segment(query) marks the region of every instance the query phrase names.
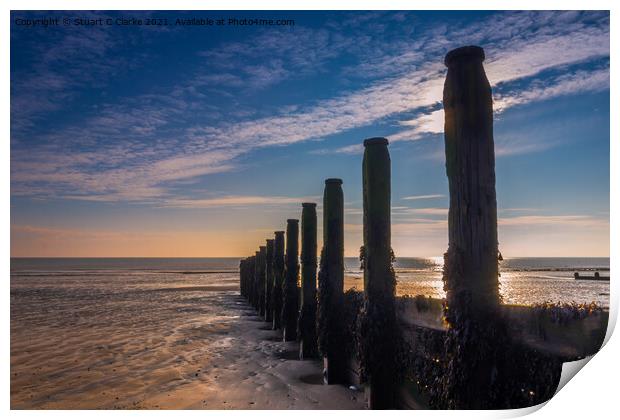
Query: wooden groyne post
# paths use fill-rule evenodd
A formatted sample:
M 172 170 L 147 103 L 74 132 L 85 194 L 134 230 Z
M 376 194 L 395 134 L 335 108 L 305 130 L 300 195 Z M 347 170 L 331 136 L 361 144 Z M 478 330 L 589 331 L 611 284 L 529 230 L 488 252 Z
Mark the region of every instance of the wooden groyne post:
M 248 262 L 247 273 L 247 284 L 246 286 L 247 290 L 247 294 L 246 298 L 250 304 L 253 291 L 253 286 L 255 271 L 255 265 L 256 257 L 251 255 L 248 259 L 249 263 Z
M 258 311 L 259 309 L 259 289 L 260 267 L 260 251 L 256 251 L 254 258 L 254 275 L 252 281 L 252 289 L 251 302 L 253 307 Z
M 317 304 L 316 300 L 317 250 L 317 222 L 316 203 L 302 203 L 301 236 L 302 247 L 301 248 L 301 306 L 299 314 L 298 327 L 298 336 L 300 340 L 300 359 L 316 357 L 318 353 L 316 331 L 316 314 Z
M 445 116 L 445 149 L 450 201 L 448 220 L 449 234 L 449 246 L 444 258 L 444 287 L 446 294 L 444 314 L 449 326 L 446 341 L 446 352 L 450 361 L 444 383 L 443 397 L 448 408 L 471 409 L 497 408 L 497 398 L 501 397 L 502 357 L 506 334 L 499 310 L 497 212 L 496 198 L 492 100 L 491 89 L 482 64 L 485 57 L 483 49 L 474 45 L 451 50 L 444 59 L 448 70 L 444 87 L 443 100 Z
M 299 300 L 297 284 L 299 275 L 299 238 L 299 219 L 287 219 L 286 240 L 285 275 L 283 290 L 283 299 L 282 316 L 281 320 L 283 328 L 283 337 L 284 341 L 293 341 L 297 339 L 297 322 L 299 307 Z
M 283 297 L 284 269 L 284 258 L 285 246 L 284 231 L 275 231 L 274 248 L 273 266 L 274 276 L 274 281 L 272 293 L 272 320 L 273 318 L 272 326 L 274 330 L 281 329 L 281 316 Z
M 344 353 L 344 335 L 342 313 L 344 298 L 343 290 L 344 286 L 344 201 L 341 179 L 326 179 L 323 200 L 323 247 L 320 264 L 318 298 L 318 339 L 319 349 L 323 357 L 324 367 L 324 383 L 329 384 L 342 383 L 346 382 L 347 362 Z
M 250 273 L 250 269 L 252 268 L 252 257 L 248 257 L 240 260 L 240 295 L 246 299 L 249 299 L 249 291 L 250 279 L 253 278 L 253 273 L 254 272 Z
M 246 263 L 246 259 L 241 259 L 240 262 L 239 266 L 240 278 L 240 296 L 245 297 L 244 285 L 246 278 L 246 271 L 247 267 Z
M 266 275 L 265 271 L 266 265 L 266 246 L 260 246 L 259 257 L 257 261 L 258 275 L 257 283 L 258 291 L 258 308 L 259 316 L 264 317 L 265 315 L 265 279 Z
M 272 296 L 274 279 L 273 263 L 274 255 L 274 239 L 268 239 L 266 240 L 265 281 L 265 322 L 273 322 Z
M 397 377 L 397 322 L 395 304 L 395 289 L 396 281 L 392 266 L 391 231 L 390 215 L 391 211 L 391 164 L 388 149 L 388 140 L 384 138 L 372 138 L 364 141 L 363 176 L 363 230 L 364 304 L 361 335 L 362 343 L 362 366 L 368 377 L 369 387 L 369 409 L 387 409 L 396 407 Z

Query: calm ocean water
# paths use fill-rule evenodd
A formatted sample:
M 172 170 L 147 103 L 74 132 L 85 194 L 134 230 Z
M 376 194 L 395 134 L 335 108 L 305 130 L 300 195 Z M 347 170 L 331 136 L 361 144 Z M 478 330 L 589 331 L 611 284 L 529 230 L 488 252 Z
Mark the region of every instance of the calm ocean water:
M 91 287 L 134 288 L 178 287 L 215 285 L 223 281 L 229 283 L 236 280 L 239 258 L 12 258 L 11 263 L 11 290 L 15 289 L 61 286 Z M 500 281 L 502 295 L 506 303 L 533 304 L 547 301 L 558 302 L 596 302 L 606 307 L 609 303 L 609 281 L 574 280 L 574 272 L 578 271 L 589 275 L 598 270 L 602 276 L 609 276 L 609 258 L 506 258 L 500 265 L 501 276 Z M 441 280 L 442 258 L 429 259 L 421 258 L 398 258 L 395 264 L 398 282 L 397 293 L 414 295 L 419 294 L 435 297 L 445 297 Z M 347 287 L 363 288 L 363 276 L 356 258 L 345 258 Z

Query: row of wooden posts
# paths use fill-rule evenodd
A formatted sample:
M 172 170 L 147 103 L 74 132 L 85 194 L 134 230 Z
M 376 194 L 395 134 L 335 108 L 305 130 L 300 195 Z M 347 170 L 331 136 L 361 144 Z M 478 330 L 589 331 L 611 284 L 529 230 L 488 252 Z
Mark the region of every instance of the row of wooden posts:
M 450 194 L 449 225 L 449 243 L 444 270 L 444 281 L 447 297 L 444 311 L 452 331 L 446 345 L 454 346 L 453 359 L 464 364 L 485 359 L 489 363 L 454 367 L 455 386 L 464 390 L 446 390 L 463 394 L 454 398 L 454 408 L 468 408 L 492 386 L 495 352 L 485 347 L 486 333 L 497 335 L 492 320 L 499 304 L 497 255 L 497 215 L 496 211 L 491 89 L 483 69 L 484 51 L 478 47 L 462 47 L 447 54 L 445 61 L 448 71 L 444 90 L 446 164 Z M 317 288 L 317 216 L 315 203 L 303 203 L 301 219 L 301 259 L 298 248 L 299 220 L 287 219 L 286 232 L 278 231 L 251 256 L 240 262 L 240 292 L 275 329 L 281 329 L 285 341 L 300 340 L 300 358 L 323 357 L 325 383 L 343 383 L 346 379 L 347 361 L 341 352 L 344 269 L 344 203 L 341 179 L 326 179 L 323 200 L 323 242 Z M 363 185 L 363 231 L 364 305 L 362 312 L 363 357 L 366 368 L 370 408 L 393 408 L 396 403 L 396 348 L 395 280 L 392 265 L 390 208 L 391 166 L 387 140 L 383 137 L 364 140 L 365 148 L 362 167 Z M 298 294 L 299 261 L 301 264 L 301 290 Z M 467 390 L 469 380 L 477 388 Z
M 344 206 L 342 180 L 332 178 L 325 181 L 323 201 L 323 248 L 321 256 L 320 287 L 317 295 L 317 222 L 316 203 L 302 203 L 301 226 L 301 256 L 298 249 L 299 219 L 287 219 L 286 231 L 275 231 L 273 239 L 267 239 L 265 246 L 260 246 L 255 255 L 242 260 L 240 264 L 240 291 L 273 328 L 282 330 L 284 341 L 299 340 L 299 359 L 318 357 L 323 352 L 325 384 L 344 383 L 347 377 L 348 361 L 343 354 L 341 345 L 343 333 L 340 311 L 343 305 L 344 287 Z M 387 138 L 372 138 L 364 141 L 365 150 L 363 166 L 364 201 L 365 287 L 368 317 L 379 313 L 388 317 L 387 322 L 393 324 L 395 319 L 394 298 L 394 283 L 391 271 L 390 222 L 390 161 Z M 371 392 L 386 389 L 378 380 L 385 374 L 389 377 L 393 372 L 382 372 L 371 378 Z M 371 406 L 384 405 L 383 400 L 391 396 L 371 397 Z M 321 341 L 317 336 L 317 326 L 323 332 Z M 301 270 L 301 285 L 298 290 L 298 279 Z M 319 343 L 325 351 L 319 353 Z

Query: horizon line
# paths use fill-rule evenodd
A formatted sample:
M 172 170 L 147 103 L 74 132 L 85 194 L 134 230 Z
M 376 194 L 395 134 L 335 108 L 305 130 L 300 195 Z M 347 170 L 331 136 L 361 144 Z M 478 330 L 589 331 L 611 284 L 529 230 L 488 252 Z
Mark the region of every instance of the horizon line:
M 186 259 L 209 258 L 218 258 L 241 259 L 249 257 L 247 256 L 10 256 L 11 259 L 60 258 L 71 259 L 83 259 L 85 258 L 100 259 L 125 258 L 130 259 L 158 259 L 167 258 Z M 602 256 L 598 255 L 594 256 L 583 255 L 577 256 L 559 256 L 540 255 L 536 256 L 504 256 L 503 259 L 518 258 L 610 258 L 610 255 Z M 436 256 L 396 256 L 396 258 L 423 258 L 430 259 L 443 257 L 438 255 Z M 359 258 L 357 255 L 349 256 L 345 255 L 344 258 Z

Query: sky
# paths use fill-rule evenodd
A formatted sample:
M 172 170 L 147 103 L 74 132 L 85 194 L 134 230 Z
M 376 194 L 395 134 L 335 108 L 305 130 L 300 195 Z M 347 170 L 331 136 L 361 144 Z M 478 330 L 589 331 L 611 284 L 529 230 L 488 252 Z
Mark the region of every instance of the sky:
M 302 201 L 318 202 L 320 246 L 321 202 L 325 178 L 342 178 L 345 201 L 345 255 L 355 257 L 362 242 L 361 162 L 365 137 L 388 137 L 392 164 L 392 246 L 397 256 L 428 257 L 442 255 L 447 247 L 448 186 L 444 158 L 442 92 L 446 71 L 442 58 L 451 49 L 465 45 L 481 45 L 486 52 L 485 69 L 493 91 L 499 247 L 504 256 L 609 256 L 609 117 L 609 12 L 224 12 L 58 12 L 11 12 L 11 256 L 124 257 L 211 257 L 249 255 L 290 218 L 300 218 Z M 207 19 L 252 18 L 295 21 L 293 25 L 176 25 L 177 19 Z M 168 25 L 74 25 L 75 19 L 166 18 Z M 59 17 L 59 26 L 25 26 L 28 19 Z

